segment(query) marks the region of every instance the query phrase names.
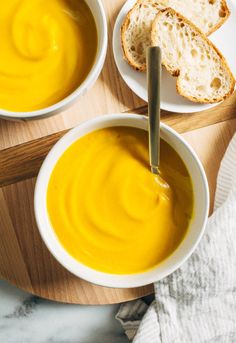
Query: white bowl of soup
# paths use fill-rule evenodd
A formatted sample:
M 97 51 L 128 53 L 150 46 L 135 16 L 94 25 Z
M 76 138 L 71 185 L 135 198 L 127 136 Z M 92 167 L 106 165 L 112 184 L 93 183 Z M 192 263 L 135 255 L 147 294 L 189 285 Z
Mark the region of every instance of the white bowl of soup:
M 203 234 L 209 210 L 209 195 L 207 179 L 200 161 L 188 143 L 177 133 L 165 124 L 161 124 L 161 153 L 160 174 L 157 178 L 151 173 L 148 158 L 148 117 L 134 114 L 114 114 L 100 117 L 83 123 L 70 131 L 56 143 L 46 158 L 40 170 L 35 187 L 35 214 L 38 227 L 42 238 L 51 253 L 65 268 L 77 276 L 93 283 L 103 286 L 125 288 L 143 286 L 162 279 L 180 267 L 192 253 L 197 246 Z
M 88 90 L 98 78 L 104 63 L 107 49 L 107 25 L 106 18 L 101 0 L 52 0 L 36 1 L 26 0 L 20 4 L 16 1 L 3 2 L 0 16 L 1 22 L 0 34 L 2 51 L 0 58 L 0 117 L 4 119 L 21 120 L 41 118 L 57 113 L 69 105 Z

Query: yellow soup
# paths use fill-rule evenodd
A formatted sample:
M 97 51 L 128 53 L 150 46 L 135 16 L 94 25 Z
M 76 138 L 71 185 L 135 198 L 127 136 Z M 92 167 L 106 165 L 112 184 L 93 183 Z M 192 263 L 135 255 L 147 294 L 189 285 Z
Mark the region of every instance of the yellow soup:
M 67 149 L 57 163 L 52 173 L 47 190 L 47 207 L 51 223 L 59 240 L 64 247 L 75 259 L 92 268 L 104 272 L 118 274 L 128 274 L 142 272 L 152 268 L 173 252 L 183 239 L 192 216 L 193 208 L 193 191 L 190 177 L 184 164 L 176 152 L 165 142 L 161 141 L 161 177 L 155 177 L 150 171 L 148 159 L 148 137 L 146 131 L 133 128 L 118 127 L 99 130 L 84 136 Z
M 1 2 L 0 17 L 0 108 L 15 111 L 29 111 L 41 109 L 54 104 L 66 97 L 76 89 L 87 76 L 93 64 L 97 48 L 97 35 L 95 21 L 89 8 L 83 0 L 7 0 Z

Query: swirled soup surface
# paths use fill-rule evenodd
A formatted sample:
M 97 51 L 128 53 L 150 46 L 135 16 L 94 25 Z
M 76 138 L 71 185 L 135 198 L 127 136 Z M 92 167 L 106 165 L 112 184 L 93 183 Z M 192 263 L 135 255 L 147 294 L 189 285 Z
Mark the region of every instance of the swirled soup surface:
M 79 86 L 89 73 L 95 58 L 97 47 L 97 35 L 95 21 L 89 8 L 83 0 L 10 0 L 1 2 L 0 15 L 0 108 L 13 111 L 29 111 L 41 109 L 56 103 L 70 94 Z
M 193 191 L 190 177 L 184 164 L 176 152 L 165 142 L 161 141 L 161 177 L 155 177 L 150 171 L 148 159 L 148 139 L 147 132 L 139 129 L 122 127 L 102 129 L 91 133 L 81 138 L 66 150 L 55 166 L 48 185 L 47 196 L 47 205 L 49 217 L 52 225 L 59 240 L 64 247 L 75 259 L 92 268 L 100 271 L 117 274 L 131 274 L 145 271 L 155 266 L 172 253 L 184 238 L 193 212 Z

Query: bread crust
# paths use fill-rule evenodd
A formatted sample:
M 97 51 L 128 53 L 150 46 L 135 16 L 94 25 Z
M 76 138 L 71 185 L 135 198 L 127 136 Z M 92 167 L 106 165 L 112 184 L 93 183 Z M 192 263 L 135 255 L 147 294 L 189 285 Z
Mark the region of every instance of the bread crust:
M 231 13 L 227 5 L 226 0 L 221 0 L 221 8 L 222 10 L 225 14 L 225 16 L 220 18 L 222 19 L 206 33 L 206 36 L 208 36 L 214 32 L 218 29 L 223 25 L 230 15 Z
M 137 0 L 133 7 L 130 10 L 127 14 L 125 18 L 121 27 L 121 42 L 123 53 L 123 55 L 126 60 L 130 65 L 133 68 L 137 71 L 143 72 L 146 71 L 146 63 L 141 65 L 136 63 L 132 57 L 129 53 L 128 48 L 125 43 L 125 33 L 130 23 L 130 18 L 133 12 L 137 10 L 142 4 L 142 0 Z
M 139 1 L 137 1 L 133 7 L 127 14 L 125 18 L 121 27 L 121 42 L 123 53 L 123 55 L 126 60 L 130 65 L 132 67 L 137 71 L 142 71 L 140 68 L 140 66 L 136 64 L 134 60 L 131 59 L 129 55 L 127 46 L 126 46 L 124 37 L 125 35 L 126 30 L 127 30 L 130 23 L 130 18 L 133 11 L 136 10 L 137 5 Z
M 131 17 L 132 13 L 139 9 L 142 6 L 143 0 L 137 0 L 133 7 L 130 9 L 125 18 L 122 24 L 121 29 L 121 44 L 123 52 L 124 59 L 129 63 L 129 65 L 137 71 L 143 72 L 146 71 L 146 63 L 141 64 L 137 63 L 136 62 L 132 57 L 128 50 L 128 47 L 125 42 L 125 34 L 128 29 L 129 23 L 130 25 Z M 226 0 L 221 0 L 221 6 L 222 10 L 225 14 L 225 16 L 214 26 L 205 34 L 209 35 L 221 27 L 228 18 L 230 14 L 230 11 L 227 5 Z M 156 7 L 158 7 L 158 0 L 156 0 Z M 174 76 L 178 76 L 173 74 L 172 74 Z
M 174 15 L 188 25 L 199 34 L 206 43 L 213 48 L 220 58 L 222 63 L 225 67 L 230 76 L 230 88 L 229 92 L 222 97 L 212 100 L 207 99 L 203 98 L 196 98 L 186 95 L 181 88 L 179 84 L 180 80 L 181 70 L 178 69 L 174 70 L 169 67 L 167 62 L 162 58 L 162 64 L 171 74 L 173 76 L 177 77 L 177 81 L 176 86 L 177 92 L 182 96 L 194 102 L 201 103 L 215 103 L 223 101 L 227 98 L 234 92 L 235 88 L 235 79 L 231 71 L 225 58 L 222 54 L 218 49 L 198 27 L 186 18 L 171 8 L 166 9 L 162 10 L 161 9 L 154 20 L 152 25 L 151 38 L 152 45 L 155 45 L 154 38 L 156 34 L 155 31 L 155 27 L 158 21 L 160 16 L 164 13 L 170 13 Z

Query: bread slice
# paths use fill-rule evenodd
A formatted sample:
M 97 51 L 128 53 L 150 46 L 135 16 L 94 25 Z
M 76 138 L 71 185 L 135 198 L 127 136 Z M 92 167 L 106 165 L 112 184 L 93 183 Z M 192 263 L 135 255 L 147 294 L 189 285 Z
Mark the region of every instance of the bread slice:
M 206 103 L 213 103 L 221 101 L 233 93 L 235 85 L 235 81 L 227 63 L 222 55 L 212 43 L 194 24 L 172 9 L 171 8 L 160 11 L 157 15 L 152 25 L 151 38 L 151 45 L 158 46 L 162 49 L 162 63 L 173 76 L 178 76 L 177 81 L 177 90 L 179 94 L 195 102 Z
M 152 23 L 155 17 L 160 10 L 170 7 L 183 15 L 194 23 L 207 35 L 211 33 L 221 26 L 228 17 L 230 13 L 225 0 L 138 0 L 133 7 L 128 13 L 123 23 L 121 30 L 121 38 L 124 56 L 131 66 L 137 70 L 142 71 L 146 70 L 146 49 L 150 44 L 150 35 Z

